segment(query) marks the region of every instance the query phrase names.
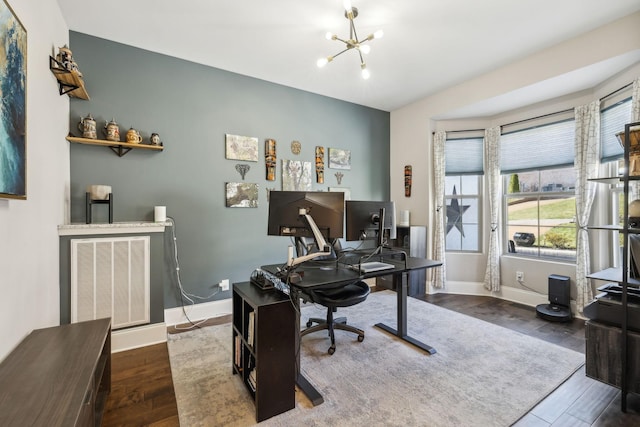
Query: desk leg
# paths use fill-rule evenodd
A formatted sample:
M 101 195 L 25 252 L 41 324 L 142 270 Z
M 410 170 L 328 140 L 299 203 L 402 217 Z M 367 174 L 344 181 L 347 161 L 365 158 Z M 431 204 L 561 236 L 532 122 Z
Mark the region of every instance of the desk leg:
M 294 302 L 295 309 L 297 313 L 296 320 L 296 330 L 295 347 L 297 355 L 296 366 L 296 384 L 301 391 L 306 395 L 314 406 L 317 406 L 325 402 L 322 396 L 315 388 L 303 375 L 300 368 L 301 349 L 300 324 L 300 298 L 298 292 L 291 289 L 291 297 Z
M 426 351 L 430 354 L 436 354 L 436 349 L 411 337 L 407 333 L 407 309 L 408 287 L 408 272 L 403 272 L 401 276 L 401 285 L 396 289 L 397 297 L 397 329 L 392 328 L 382 323 L 375 324 L 375 326 L 397 336 L 407 342 L 417 347 Z

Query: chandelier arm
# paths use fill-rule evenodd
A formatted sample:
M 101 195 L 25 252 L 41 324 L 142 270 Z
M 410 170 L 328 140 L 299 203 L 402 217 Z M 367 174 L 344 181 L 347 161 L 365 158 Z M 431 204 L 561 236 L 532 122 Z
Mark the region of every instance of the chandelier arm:
M 332 56 L 332 58 L 335 58 L 345 52 L 351 49 L 351 48 L 347 47 L 349 48 L 347 48 Z
M 337 40 L 345 44 L 345 45 L 349 45 L 348 41 L 342 39 L 336 36 L 335 39 L 336 40 Z
M 352 19 L 350 19 L 350 39 L 352 40 L 356 40 L 358 39 L 354 23 Z
M 362 53 L 358 48 L 357 50 L 360 58 L 361 66 L 364 65 L 366 65 L 362 55 Z

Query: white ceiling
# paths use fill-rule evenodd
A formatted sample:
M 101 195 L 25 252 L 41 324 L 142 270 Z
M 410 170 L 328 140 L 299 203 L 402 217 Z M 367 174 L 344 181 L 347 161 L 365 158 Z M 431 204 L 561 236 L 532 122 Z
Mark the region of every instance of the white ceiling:
M 360 10 L 354 24 L 360 38 L 382 28 L 385 37 L 370 42 L 372 52 L 365 58 L 372 77 L 368 80 L 361 79 L 358 55 L 355 51 L 346 52 L 322 69 L 317 68 L 316 59 L 342 51 L 340 42 L 324 39 L 327 30 L 347 39 L 349 32 L 341 0 L 123 0 L 58 0 L 64 17 L 71 30 L 319 94 L 383 110 L 390 111 L 525 57 L 531 54 L 640 10 L 640 0 L 416 0 L 412 1 L 352 0 L 352 5 Z M 489 102 L 467 107 L 451 116 L 496 114 L 500 108 L 513 108 L 518 103 L 531 103 L 592 87 L 640 59 L 638 53 L 595 65 L 572 76 L 562 76 Z

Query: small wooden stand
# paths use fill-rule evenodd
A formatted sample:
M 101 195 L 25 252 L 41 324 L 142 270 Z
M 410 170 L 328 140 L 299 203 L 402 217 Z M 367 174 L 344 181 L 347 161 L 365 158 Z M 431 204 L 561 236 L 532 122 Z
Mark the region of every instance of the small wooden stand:
M 91 200 L 91 192 L 86 192 L 86 224 L 92 223 L 92 204 L 108 204 L 109 208 L 109 224 L 113 223 L 113 194 L 110 192 L 107 200 Z

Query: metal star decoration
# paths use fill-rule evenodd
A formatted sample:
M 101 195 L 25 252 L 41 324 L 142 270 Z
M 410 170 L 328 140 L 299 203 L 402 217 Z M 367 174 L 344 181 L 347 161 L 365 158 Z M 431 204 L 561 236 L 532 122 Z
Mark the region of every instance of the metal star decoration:
M 456 198 L 452 198 L 450 202 L 447 206 L 446 217 L 447 215 L 447 227 L 446 234 L 448 234 L 453 227 L 457 228 L 463 237 L 465 237 L 463 227 L 462 221 L 462 217 L 470 205 L 460 205 L 459 202 L 460 199 Z M 454 196 L 457 194 L 455 185 L 452 192 Z

